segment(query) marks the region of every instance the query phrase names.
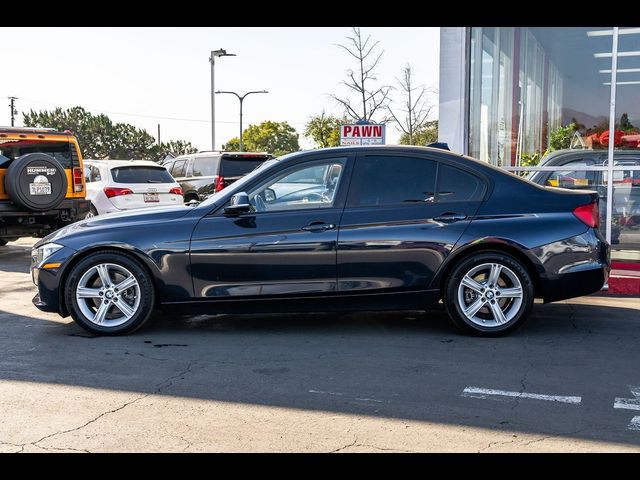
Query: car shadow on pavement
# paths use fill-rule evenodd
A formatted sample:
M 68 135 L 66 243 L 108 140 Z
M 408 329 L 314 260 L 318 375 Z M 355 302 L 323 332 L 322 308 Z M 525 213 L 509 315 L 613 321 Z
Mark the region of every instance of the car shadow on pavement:
M 481 338 L 459 334 L 442 311 L 390 313 L 185 316 L 155 319 L 141 331 L 126 337 L 94 337 L 67 320 L 47 320 L 0 311 L 0 379 L 89 387 L 103 390 L 139 392 L 209 400 L 434 422 L 640 445 L 640 432 L 626 429 L 634 412 L 613 409 L 614 397 L 632 397 L 628 385 L 640 385 L 639 307 L 628 308 L 589 298 L 589 302 L 536 305 L 531 319 L 519 330 L 502 338 Z M 463 391 L 470 387 L 536 394 L 581 397 L 579 405 L 520 397 L 468 395 Z

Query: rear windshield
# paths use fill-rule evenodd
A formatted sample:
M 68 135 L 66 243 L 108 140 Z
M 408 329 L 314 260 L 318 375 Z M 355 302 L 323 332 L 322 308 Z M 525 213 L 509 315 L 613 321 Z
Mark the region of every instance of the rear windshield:
M 225 158 L 223 157 L 221 161 L 220 171 L 220 175 L 224 177 L 234 177 L 243 176 L 252 171 L 267 160 L 267 157 L 261 158 L 245 158 L 247 159 L 239 158 L 236 159 L 232 158 Z
M 159 167 L 135 166 L 127 166 L 123 167 L 118 167 L 111 170 L 114 182 L 119 183 L 173 183 L 174 179 L 165 168 Z
M 17 142 L 10 140 L 0 140 L 0 168 L 7 168 L 10 162 L 16 158 L 29 153 L 44 153 L 53 157 L 61 164 L 64 169 L 71 169 L 73 165 L 72 144 L 68 142 L 42 142 L 31 140 L 22 140 Z

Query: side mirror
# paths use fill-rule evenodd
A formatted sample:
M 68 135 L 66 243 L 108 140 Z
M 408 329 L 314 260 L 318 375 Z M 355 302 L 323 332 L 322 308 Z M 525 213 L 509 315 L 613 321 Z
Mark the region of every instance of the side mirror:
M 240 192 L 235 194 L 231 198 L 230 203 L 224 210 L 225 214 L 232 215 L 238 215 L 242 213 L 246 213 L 251 211 L 251 206 L 247 192 Z
M 265 202 L 268 203 L 274 202 L 276 199 L 276 194 L 274 190 L 270 188 L 266 188 L 264 191 Z

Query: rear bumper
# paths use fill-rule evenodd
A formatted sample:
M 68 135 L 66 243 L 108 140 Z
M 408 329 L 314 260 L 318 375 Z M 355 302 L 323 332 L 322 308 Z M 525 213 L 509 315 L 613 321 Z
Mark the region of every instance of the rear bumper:
M 542 290 L 542 296 L 545 302 L 550 302 L 583 296 L 598 292 L 606 285 L 610 271 L 610 247 L 598 230 L 590 229 L 583 234 L 536 248 L 529 251 L 534 255 L 537 262 L 541 266 L 540 279 Z
M 0 201 L 0 238 L 6 238 L 11 239 L 26 236 L 42 237 L 70 223 L 83 218 L 90 209 L 90 201 L 85 199 L 64 199 L 56 209 L 41 212 L 29 211 L 19 207 L 8 201 Z
M 83 198 L 74 198 L 70 199 L 65 199 L 54 209 L 41 212 L 29 211 L 15 205 L 9 201 L 0 201 L 0 217 L 35 217 L 37 219 L 41 217 L 60 217 L 62 214 L 67 215 L 73 219 L 82 218 L 90 209 L 90 201 Z

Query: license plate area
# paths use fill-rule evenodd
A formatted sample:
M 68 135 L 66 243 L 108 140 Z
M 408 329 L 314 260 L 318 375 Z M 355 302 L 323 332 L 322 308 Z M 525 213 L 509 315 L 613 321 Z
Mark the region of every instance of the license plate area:
M 159 197 L 158 193 L 145 193 L 144 192 L 143 197 L 145 203 L 154 203 L 159 202 Z
M 52 191 L 50 183 L 30 183 L 29 186 L 30 191 L 30 195 L 51 195 Z

